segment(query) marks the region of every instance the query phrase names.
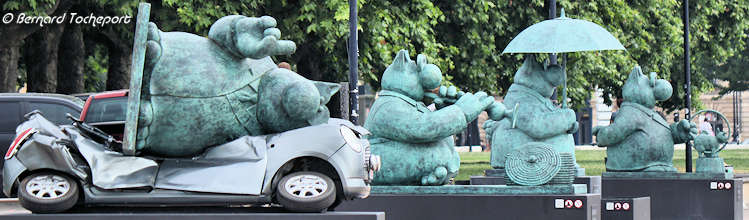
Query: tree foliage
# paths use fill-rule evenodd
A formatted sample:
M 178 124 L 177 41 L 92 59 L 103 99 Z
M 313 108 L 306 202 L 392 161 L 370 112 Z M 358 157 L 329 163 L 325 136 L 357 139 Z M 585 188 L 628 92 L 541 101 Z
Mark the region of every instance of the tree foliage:
M 681 1 L 667 0 L 611 1 L 558 1 L 558 7 L 565 9 L 568 17 L 587 20 L 601 25 L 619 39 L 628 51 L 569 53 L 567 67 L 569 94 L 575 106 L 582 107 L 595 87 L 603 89 L 605 102 L 611 104 L 610 96 L 620 97 L 622 85 L 633 65 L 641 65 L 646 72 L 656 72 L 659 77 L 669 80 L 674 88 L 674 94 L 671 99 L 659 104 L 668 110 L 682 108 L 684 99 L 683 26 Z M 438 37 L 443 44 L 458 47 L 458 53 L 440 55 L 451 57 L 456 66 L 448 72 L 457 73 L 453 82 L 469 90 L 485 89 L 502 95 L 512 81 L 512 76 L 520 64 L 520 55 L 500 55 L 501 51 L 523 29 L 545 18 L 548 14 L 548 5 L 543 1 L 458 1 L 437 3 L 447 16 L 446 22 L 440 24 L 442 30 Z M 714 65 L 726 62 L 726 59 L 742 49 L 746 38 L 747 23 L 744 19 L 748 13 L 746 0 L 726 1 L 692 0 L 690 6 L 692 96 L 695 101 L 699 94 L 711 88 L 708 73 Z
M 710 76 L 715 79 L 724 81 L 728 83 L 728 85 L 722 85 L 718 83 L 716 85 L 720 90 L 719 94 L 722 95 L 736 91 L 744 91 L 749 90 L 749 48 L 745 48 L 742 52 L 731 57 L 724 63 L 718 64 Z
M 483 90 L 502 96 L 512 82 L 513 75 L 521 63 L 522 55 L 500 54 L 508 43 L 524 29 L 547 18 L 549 6 L 546 0 L 437 0 L 389 1 L 359 0 L 359 78 L 378 88 L 381 75 L 399 49 L 408 49 L 413 57 L 419 53 L 425 54 L 442 69 L 447 84 L 453 84 L 464 90 L 473 92 Z M 627 75 L 634 65 L 640 65 L 647 72 L 656 72 L 658 76 L 670 80 L 674 89 L 674 97 L 660 105 L 668 110 L 683 108 L 684 91 L 682 1 L 672 0 L 632 0 L 578 1 L 558 0 L 558 8 L 565 8 L 568 17 L 587 20 L 601 25 L 615 36 L 626 47 L 627 51 L 581 52 L 567 54 L 568 92 L 575 107 L 584 106 L 594 88 L 603 89 L 605 103 L 611 103 L 610 96 L 618 97 Z M 299 47 L 294 55 L 274 57 L 278 61 L 290 62 L 296 71 L 310 79 L 330 81 L 346 81 L 348 25 L 349 9 L 347 0 L 316 1 L 312 0 L 153 0 L 151 18 L 163 31 L 183 31 L 205 36 L 213 22 L 226 15 L 239 14 L 250 16 L 270 15 L 276 18 L 284 39 L 295 41 Z M 732 82 L 746 82 L 743 65 L 749 54 L 744 48 L 747 41 L 749 2 L 745 0 L 691 0 L 689 6 L 690 12 L 692 81 L 693 101 L 701 93 L 713 88 L 711 79 L 726 79 Z M 84 11 L 98 15 L 135 15 L 138 0 L 90 0 L 77 3 Z M 102 28 L 84 28 L 87 38 L 106 38 L 95 42 L 113 42 L 122 47 L 131 48 L 133 23 L 126 25 L 112 25 Z M 101 78 L 100 74 L 111 64 L 111 52 L 100 48 L 96 54 L 88 53 L 87 70 L 96 70 L 86 76 L 87 82 Z M 2 5 L 3 10 L 23 10 L 41 13 L 46 7 L 40 6 L 64 0 L 10 0 Z M 99 75 L 88 76 L 96 71 Z

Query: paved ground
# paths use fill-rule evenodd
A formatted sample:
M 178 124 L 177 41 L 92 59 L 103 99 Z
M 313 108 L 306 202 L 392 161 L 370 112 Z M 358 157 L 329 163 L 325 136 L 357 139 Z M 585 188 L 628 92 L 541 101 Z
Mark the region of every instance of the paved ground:
M 27 210 L 20 206 L 17 199 L 13 198 L 3 198 L 1 199 L 0 200 L 0 215 L 19 214 L 26 214 L 31 212 Z
M 31 212 L 21 207 L 17 199 L 13 198 L 2 198 L 0 201 L 0 219 L 2 215 L 21 214 L 27 214 Z M 743 194 L 744 204 L 743 215 L 745 220 L 749 220 L 749 177 L 744 178 L 744 188 Z
M 743 216 L 744 220 L 749 220 L 749 187 L 749 178 L 743 178 L 744 182 L 743 189 L 743 202 L 744 200 L 743 207 Z

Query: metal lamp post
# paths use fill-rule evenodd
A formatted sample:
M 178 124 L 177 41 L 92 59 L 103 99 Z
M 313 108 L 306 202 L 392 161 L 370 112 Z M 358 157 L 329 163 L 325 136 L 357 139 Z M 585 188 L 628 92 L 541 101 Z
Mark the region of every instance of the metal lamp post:
M 549 15 L 548 19 L 554 19 L 557 17 L 556 8 L 556 0 L 549 0 Z M 554 53 L 549 55 L 550 64 L 557 64 L 557 55 Z M 556 98 L 556 95 L 554 95 L 554 98 Z
M 685 96 L 686 111 L 684 116 L 686 120 L 691 120 L 691 90 L 690 55 L 689 28 L 689 17 L 688 0 L 683 0 L 683 12 L 684 34 L 684 61 L 685 79 L 686 83 L 684 84 L 686 97 Z M 691 145 L 688 140 L 685 145 L 685 165 L 687 173 L 692 172 L 692 156 Z
M 350 12 L 349 22 L 349 26 L 350 34 L 347 47 L 348 46 L 349 76 L 349 103 L 350 115 L 349 119 L 353 124 L 357 124 L 358 118 L 358 48 L 358 39 L 357 24 L 358 20 L 357 9 L 357 0 L 349 0 Z

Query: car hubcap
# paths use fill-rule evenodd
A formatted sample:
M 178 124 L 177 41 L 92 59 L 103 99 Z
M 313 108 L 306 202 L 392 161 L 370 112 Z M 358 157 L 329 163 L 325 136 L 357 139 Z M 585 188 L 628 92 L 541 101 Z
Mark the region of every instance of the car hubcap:
M 58 198 L 68 193 L 70 189 L 70 183 L 64 178 L 60 176 L 54 175 L 43 175 L 32 178 L 27 184 L 26 189 L 27 193 L 36 197 L 40 199 L 53 199 Z
M 290 178 L 286 183 L 284 189 L 289 193 L 297 197 L 304 198 L 310 198 L 318 196 L 322 194 L 328 190 L 328 185 L 324 179 L 318 176 L 314 175 L 299 175 Z

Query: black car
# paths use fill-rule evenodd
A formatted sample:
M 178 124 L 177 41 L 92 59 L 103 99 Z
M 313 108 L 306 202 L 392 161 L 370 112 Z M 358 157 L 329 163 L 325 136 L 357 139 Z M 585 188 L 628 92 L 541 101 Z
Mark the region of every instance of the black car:
M 16 135 L 16 127 L 27 119 L 23 118 L 25 114 L 34 110 L 39 110 L 47 118 L 54 123 L 60 125 L 73 123 L 66 117 L 66 113 L 76 116 L 80 115 L 84 103 L 81 99 L 71 96 L 58 94 L 36 93 L 0 93 L 0 152 L 5 153 Z

